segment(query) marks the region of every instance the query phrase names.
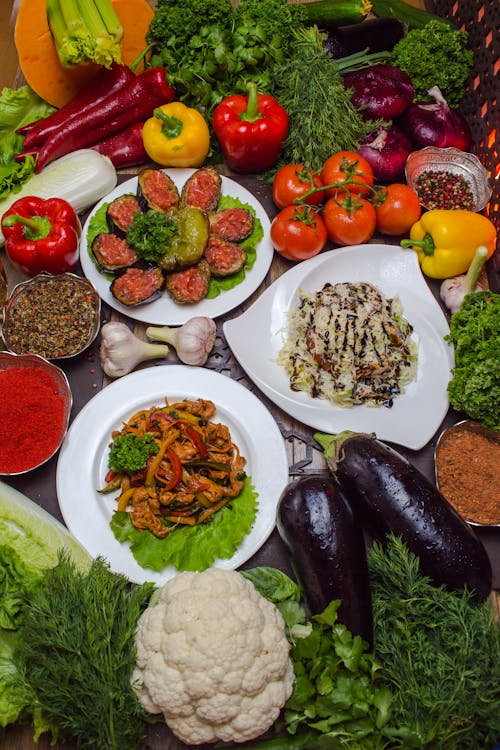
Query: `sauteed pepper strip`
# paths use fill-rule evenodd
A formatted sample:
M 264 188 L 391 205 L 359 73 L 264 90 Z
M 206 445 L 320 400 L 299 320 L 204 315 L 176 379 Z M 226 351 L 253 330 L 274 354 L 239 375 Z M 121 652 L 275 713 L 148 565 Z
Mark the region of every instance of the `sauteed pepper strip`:
M 288 133 L 288 115 L 282 106 L 271 96 L 258 93 L 256 84 L 251 82 L 248 86 L 249 96 L 233 95 L 226 98 L 215 108 L 213 115 L 213 127 L 228 166 L 235 171 L 244 173 L 265 171 L 276 163 L 283 143 Z
M 495 252 L 497 232 L 493 224 L 485 215 L 466 210 L 436 209 L 424 213 L 419 220 L 410 228 L 410 239 L 401 241 L 401 247 L 409 247 L 418 252 L 420 265 L 424 274 L 431 278 L 444 279 L 460 275 L 467 271 L 474 257 L 477 245 L 484 245 L 488 251 L 487 259 Z
M 79 252 L 78 232 L 79 228 L 78 218 L 72 206 L 65 200 L 58 198 L 43 199 L 35 196 L 28 196 L 15 201 L 4 214 L 1 223 L 6 242 L 5 249 L 9 259 L 31 277 L 42 272 L 57 274 L 72 270 L 77 263 Z

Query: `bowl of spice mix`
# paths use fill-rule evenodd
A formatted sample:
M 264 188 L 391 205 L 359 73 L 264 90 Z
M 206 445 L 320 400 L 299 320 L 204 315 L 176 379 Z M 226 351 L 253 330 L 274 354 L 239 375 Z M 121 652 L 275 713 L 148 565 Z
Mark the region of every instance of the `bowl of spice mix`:
M 49 360 L 59 360 L 78 355 L 90 346 L 99 332 L 101 303 L 100 298 L 93 284 L 85 278 L 69 272 L 58 275 L 39 274 L 26 281 L 22 281 L 13 288 L 4 305 L 1 322 L 2 336 L 6 349 L 15 354 L 36 354 Z
M 498 468 L 500 464 L 500 432 L 492 430 L 472 420 L 464 420 L 444 430 L 438 439 L 435 450 L 435 467 L 436 483 L 441 493 L 468 523 L 475 526 L 500 526 L 500 486 L 498 482 Z
M 71 390 L 65 374 L 59 367 L 36 355 L 18 355 L 0 350 L 0 475 L 11 476 L 27 473 L 43 465 L 58 451 L 67 432 L 73 400 Z
M 427 210 L 438 209 L 460 209 L 478 212 L 484 208 L 490 199 L 492 192 L 486 169 L 474 154 L 455 148 L 427 147 L 410 153 L 406 163 L 405 172 L 408 185 L 417 193 L 421 206 Z

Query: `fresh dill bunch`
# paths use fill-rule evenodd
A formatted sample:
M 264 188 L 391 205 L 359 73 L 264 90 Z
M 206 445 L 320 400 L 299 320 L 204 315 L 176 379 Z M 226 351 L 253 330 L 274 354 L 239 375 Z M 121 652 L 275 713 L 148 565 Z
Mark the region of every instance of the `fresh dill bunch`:
M 373 545 L 368 556 L 373 605 L 375 653 L 381 664 L 381 675 L 394 693 L 392 722 L 413 730 L 413 742 L 404 746 L 442 750 L 476 750 L 493 746 L 500 736 L 500 626 L 494 619 L 490 602 L 476 603 L 469 591 L 453 592 L 434 585 L 419 572 L 419 560 L 405 545 L 401 539 L 390 535 L 385 549 L 379 542 Z
M 324 49 L 324 34 L 314 27 L 300 28 L 295 32 L 295 41 L 286 60 L 275 65 L 271 71 L 271 93 L 286 111 L 289 117 L 289 132 L 282 148 L 279 161 L 267 178 L 271 176 L 283 165 L 291 163 L 305 163 L 318 171 L 328 157 L 341 150 L 356 150 L 361 140 L 377 127 L 378 123 L 364 120 L 354 106 L 335 61 Z
M 66 554 L 61 554 L 57 565 L 46 572 L 42 581 L 33 590 L 24 610 L 24 617 L 13 659 L 21 679 L 32 698 L 33 712 L 40 711 L 48 725 L 75 739 L 80 747 L 95 750 L 138 750 L 145 735 L 145 715 L 133 691 L 130 680 L 136 657 L 134 635 L 138 618 L 148 604 L 154 588 L 153 584 L 130 585 L 125 576 L 112 573 L 103 559 L 97 558 L 86 573 L 79 571 Z

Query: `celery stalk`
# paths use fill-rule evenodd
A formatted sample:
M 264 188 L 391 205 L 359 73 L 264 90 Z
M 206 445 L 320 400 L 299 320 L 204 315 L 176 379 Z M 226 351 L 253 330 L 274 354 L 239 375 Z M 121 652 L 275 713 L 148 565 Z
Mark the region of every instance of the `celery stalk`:
M 114 62 L 121 62 L 121 50 L 120 43 L 123 36 L 123 28 L 110 0 L 47 0 L 47 18 L 61 64 L 66 67 L 91 62 L 108 67 Z
M 72 31 L 68 29 L 69 15 L 69 7 L 66 0 L 61 4 L 58 0 L 47 0 L 47 17 L 49 26 L 58 55 L 62 66 L 67 67 L 80 63 L 85 57 L 88 46 L 88 36 L 78 11 L 75 12 L 75 21 L 72 25 Z M 69 0 L 69 4 L 73 5 L 73 0 Z
M 107 29 L 108 33 L 116 42 L 120 42 L 123 37 L 123 27 L 112 3 L 111 0 L 94 0 L 96 9 L 97 9 Z
M 77 0 L 78 7 L 87 29 L 93 46 L 88 58 L 97 63 L 109 67 L 112 62 L 121 62 L 121 55 L 120 40 L 115 38 L 109 31 L 104 19 L 99 8 L 100 3 L 94 2 L 94 0 Z

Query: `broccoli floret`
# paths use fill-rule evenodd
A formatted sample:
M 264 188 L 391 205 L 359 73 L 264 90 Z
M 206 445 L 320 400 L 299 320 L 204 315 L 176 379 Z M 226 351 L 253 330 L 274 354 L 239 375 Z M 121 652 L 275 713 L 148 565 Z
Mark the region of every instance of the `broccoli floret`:
M 461 411 L 490 428 L 500 431 L 500 355 L 498 345 L 500 338 L 500 295 L 489 291 L 483 291 L 466 295 L 460 309 L 450 319 L 450 333 L 446 338 L 455 348 L 455 365 L 448 387 L 450 403 L 456 410 Z
M 150 456 L 156 454 L 159 448 L 153 437 L 150 433 L 145 433 L 144 436 L 139 436 L 132 433 L 117 435 L 113 442 L 110 451 L 108 461 L 109 468 L 118 473 L 132 473 L 144 469 Z
M 231 20 L 233 8 L 230 0 L 189 0 L 181 3 L 177 0 L 158 0 L 153 18 L 150 25 L 147 36 L 147 42 L 161 48 L 173 42 L 178 49 L 198 32 L 202 26 L 217 24 L 223 27 L 227 27 Z
M 438 20 L 431 20 L 421 29 L 410 30 L 395 46 L 391 55 L 391 63 L 409 75 L 414 88 L 416 101 L 431 101 L 428 90 L 437 85 L 450 107 L 458 105 L 465 92 L 465 84 L 474 63 L 474 53 L 467 47 L 468 39 L 466 32 L 451 28 L 445 22 Z

